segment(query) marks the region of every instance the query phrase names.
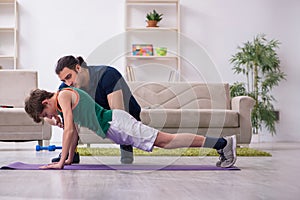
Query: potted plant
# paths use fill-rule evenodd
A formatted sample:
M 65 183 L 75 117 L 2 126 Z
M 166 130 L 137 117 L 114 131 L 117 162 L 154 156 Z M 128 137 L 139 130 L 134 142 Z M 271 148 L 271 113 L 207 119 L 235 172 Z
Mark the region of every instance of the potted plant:
M 147 27 L 158 27 L 157 24 L 157 23 L 161 21 L 162 19 L 163 14 L 160 14 L 155 11 L 157 10 L 153 10 L 153 12 L 149 12 L 146 16 L 146 20 L 147 18 L 146 23 L 147 21 L 148 25 Z
M 252 111 L 251 119 L 252 121 L 253 133 L 258 133 L 264 124 L 268 131 L 275 135 L 276 131 L 275 125 L 276 119 L 276 115 L 274 109 L 273 103 L 276 99 L 272 96 L 271 92 L 274 87 L 278 85 L 280 81 L 285 80 L 286 74 L 281 71 L 280 66 L 280 61 L 276 52 L 276 50 L 280 44 L 278 40 L 267 40 L 265 34 L 258 34 L 253 41 L 244 43 L 242 47 L 238 47 L 238 51 L 230 60 L 231 64 L 233 64 L 233 71 L 237 74 L 241 74 L 245 76 L 246 82 L 235 82 L 230 88 L 230 93 L 232 97 L 236 96 L 245 95 L 252 97 L 256 102 Z

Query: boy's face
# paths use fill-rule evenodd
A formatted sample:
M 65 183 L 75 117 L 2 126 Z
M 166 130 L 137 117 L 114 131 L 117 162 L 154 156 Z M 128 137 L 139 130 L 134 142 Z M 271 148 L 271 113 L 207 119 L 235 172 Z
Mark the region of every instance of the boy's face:
M 45 118 L 44 117 L 51 119 L 54 117 L 57 117 L 58 115 L 56 108 L 56 106 L 48 99 L 45 100 L 41 103 L 46 106 L 45 107 L 40 115 L 41 118 Z

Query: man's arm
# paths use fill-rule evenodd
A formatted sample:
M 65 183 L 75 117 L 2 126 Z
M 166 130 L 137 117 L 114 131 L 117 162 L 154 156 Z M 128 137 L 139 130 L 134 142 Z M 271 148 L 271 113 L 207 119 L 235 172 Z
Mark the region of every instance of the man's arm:
M 123 93 L 121 89 L 116 91 L 115 91 L 107 95 L 108 103 L 109 103 L 109 107 L 112 109 L 118 109 L 125 110 L 123 98 Z
M 45 121 L 51 125 L 52 126 L 57 126 L 61 128 L 63 128 L 63 123 L 62 123 L 60 118 L 58 117 L 56 117 L 58 118 L 54 117 L 51 119 L 45 117 L 44 120 Z

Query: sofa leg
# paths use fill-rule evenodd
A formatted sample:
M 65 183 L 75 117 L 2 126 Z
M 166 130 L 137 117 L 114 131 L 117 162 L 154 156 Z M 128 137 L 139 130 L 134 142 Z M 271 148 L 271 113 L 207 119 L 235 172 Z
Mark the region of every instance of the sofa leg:
M 49 146 L 50 144 L 50 140 L 38 140 L 38 145 L 43 146 Z

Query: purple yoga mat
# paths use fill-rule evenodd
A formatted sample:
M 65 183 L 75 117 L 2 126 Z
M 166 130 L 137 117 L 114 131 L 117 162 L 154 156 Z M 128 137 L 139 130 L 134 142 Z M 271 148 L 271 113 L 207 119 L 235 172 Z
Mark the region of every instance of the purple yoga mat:
M 188 171 L 209 170 L 240 170 L 240 169 L 234 166 L 229 168 L 224 168 L 218 167 L 211 165 L 158 165 L 146 164 L 148 165 L 143 164 L 143 165 L 139 164 L 121 165 L 114 165 L 94 164 L 75 164 L 71 165 L 66 165 L 63 170 L 162 170 L 175 171 L 173 170 L 182 171 Z M 45 170 L 43 169 L 38 169 L 45 164 L 29 164 L 20 162 L 16 162 L 10 164 L 6 166 L 1 167 L 1 169 L 22 170 Z

